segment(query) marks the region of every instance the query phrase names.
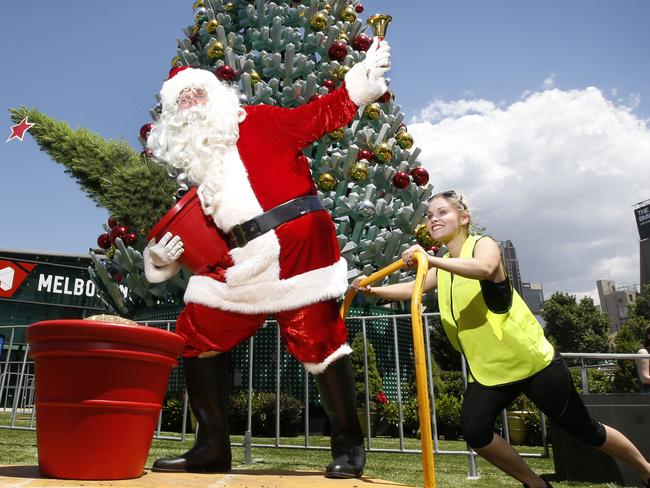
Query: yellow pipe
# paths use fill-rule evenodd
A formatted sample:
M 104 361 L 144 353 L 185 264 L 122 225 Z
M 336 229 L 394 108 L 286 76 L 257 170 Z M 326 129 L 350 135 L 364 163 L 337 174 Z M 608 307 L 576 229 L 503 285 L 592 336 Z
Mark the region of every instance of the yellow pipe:
M 433 450 L 430 408 L 426 369 L 426 361 L 422 323 L 422 296 L 424 284 L 428 269 L 428 261 L 425 254 L 416 251 L 414 255 L 417 261 L 417 271 L 414 289 L 411 299 L 411 314 L 418 400 L 418 406 L 420 421 L 421 445 L 424 474 L 424 488 L 436 488 Z M 402 259 L 374 273 L 360 282 L 359 287 L 368 286 L 400 269 L 405 265 Z M 345 319 L 357 290 L 351 287 L 346 294 L 340 310 L 341 317 Z

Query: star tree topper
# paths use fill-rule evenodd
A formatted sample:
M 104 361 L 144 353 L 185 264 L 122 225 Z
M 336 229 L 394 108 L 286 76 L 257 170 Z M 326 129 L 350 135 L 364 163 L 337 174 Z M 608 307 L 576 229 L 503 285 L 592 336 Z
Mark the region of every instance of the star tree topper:
M 6 142 L 8 142 L 17 137 L 22 142 L 25 132 L 35 125 L 35 123 L 31 123 L 28 121 L 28 117 L 25 117 L 19 124 L 11 126 L 11 130 L 12 132 Z

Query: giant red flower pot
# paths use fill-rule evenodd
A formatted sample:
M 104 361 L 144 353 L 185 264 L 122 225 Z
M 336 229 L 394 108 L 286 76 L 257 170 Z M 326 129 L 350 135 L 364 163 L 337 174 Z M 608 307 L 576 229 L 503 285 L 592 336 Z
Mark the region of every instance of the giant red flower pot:
M 168 232 L 180 236 L 184 244 L 184 252 L 180 259 L 181 263 L 195 274 L 199 274 L 211 271 L 229 250 L 224 236 L 216 226 L 212 218 L 204 214 L 197 193 L 197 189 L 193 186 L 177 203 L 153 228 L 147 235 L 147 241 L 155 237 L 157 242 Z
M 52 320 L 35 323 L 28 327 L 27 334 L 31 355 L 35 362 L 37 446 L 40 472 L 45 476 L 68 479 L 105 480 L 136 478 L 142 474 L 166 391 L 171 369 L 176 365 L 178 356 L 183 346 L 183 340 L 171 332 L 143 326 L 84 320 Z

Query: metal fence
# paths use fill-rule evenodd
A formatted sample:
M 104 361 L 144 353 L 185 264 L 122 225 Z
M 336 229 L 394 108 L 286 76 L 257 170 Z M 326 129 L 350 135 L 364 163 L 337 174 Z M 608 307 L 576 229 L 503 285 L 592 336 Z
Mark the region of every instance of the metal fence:
M 27 326 L 0 326 L 0 333 L 6 337 L 0 365 L 0 429 L 35 429 L 35 423 L 33 363 L 28 355 L 28 345 L 15 343 L 15 337 L 25 337 L 24 330 Z M 325 450 L 330 448 L 311 444 L 310 436 L 310 402 L 311 388 L 309 374 L 304 370 L 304 435 L 301 443 L 289 444 L 280 443 L 280 427 L 281 359 L 284 355 L 279 328 L 275 325 L 276 332 L 275 351 L 275 396 L 276 402 L 274 439 L 272 443 L 253 442 L 252 431 L 252 409 L 255 337 L 251 338 L 247 344 L 248 370 L 247 386 L 248 396 L 247 426 L 243 442 L 233 444 L 244 448 L 246 462 L 252 462 L 252 447 Z M 407 454 L 419 454 L 422 450 L 406 448 L 403 425 L 404 417 L 403 401 L 404 367 L 404 358 L 400 358 L 400 351 L 405 351 L 404 344 L 400 343 L 400 326 L 406 320 L 410 323 L 410 315 L 385 315 L 380 318 L 388 321 L 392 328 L 393 348 L 393 371 L 396 382 L 396 401 L 398 408 L 398 448 L 375 448 L 370 430 L 367 351 L 368 343 L 368 326 L 379 317 L 373 316 L 347 317 L 348 328 L 357 328 L 363 336 L 366 389 L 365 394 L 367 438 L 367 451 L 372 452 L 383 452 Z M 425 333 L 425 342 L 434 448 L 434 455 L 465 455 L 468 460 L 468 478 L 477 478 L 476 453 L 468 447 L 458 450 L 440 449 L 435 408 L 435 392 L 433 387 L 432 356 L 430 333 Z M 610 360 L 605 366 L 611 366 L 611 360 L 623 359 L 627 360 L 650 356 L 631 354 L 594 354 L 564 353 L 563 358 L 580 358 L 582 372 L 583 392 L 589 392 L 586 369 L 595 366 L 588 362 Z M 187 395 L 184 399 L 181 431 L 177 436 L 162 431 L 162 411 L 154 438 L 159 439 L 184 441 L 187 435 L 186 429 L 188 413 Z M 520 453 L 525 457 L 549 457 L 546 430 L 546 420 L 542 414 L 541 424 L 543 447 L 543 453 Z M 438 314 L 424 314 L 423 326 L 425 331 L 429 332 L 439 319 Z M 173 331 L 174 321 L 148 321 L 143 324 Z M 510 437 L 505 409 L 503 414 L 503 436 L 510 443 Z M 467 386 L 467 372 L 465 361 L 461 361 L 463 380 Z

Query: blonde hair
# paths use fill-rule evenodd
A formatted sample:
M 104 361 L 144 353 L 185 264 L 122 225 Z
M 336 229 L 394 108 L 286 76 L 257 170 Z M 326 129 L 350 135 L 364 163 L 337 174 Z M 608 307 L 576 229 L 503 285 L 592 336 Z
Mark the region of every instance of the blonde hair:
M 431 196 L 427 201 L 429 203 L 437 198 L 442 198 L 453 207 L 461 214 L 467 215 L 468 219 L 467 229 L 469 235 L 475 234 L 474 233 L 475 228 L 467 197 L 462 192 L 454 190 L 446 190 L 448 191 L 439 192 Z

